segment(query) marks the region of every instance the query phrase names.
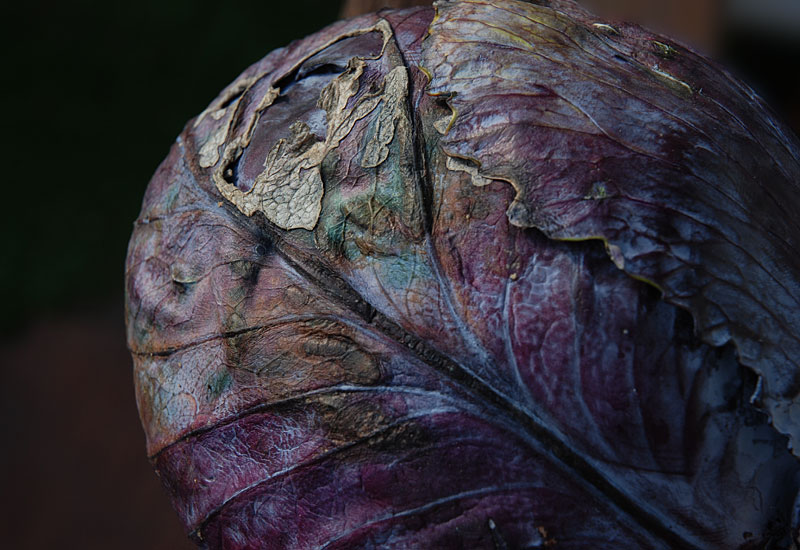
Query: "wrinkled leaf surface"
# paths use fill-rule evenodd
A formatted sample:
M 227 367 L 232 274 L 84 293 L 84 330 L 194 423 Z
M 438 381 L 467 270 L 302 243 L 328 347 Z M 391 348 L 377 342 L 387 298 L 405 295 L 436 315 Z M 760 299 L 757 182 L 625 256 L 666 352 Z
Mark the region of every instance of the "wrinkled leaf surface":
M 127 267 L 128 339 L 134 356 L 138 403 L 152 459 L 190 536 L 208 548 L 737 548 L 788 547 L 799 466 L 788 447 L 800 437 L 798 390 L 800 267 L 796 211 L 800 186 L 798 146 L 748 89 L 693 52 L 641 29 L 598 21 L 568 1 L 538 5 L 512 0 L 466 0 L 349 20 L 271 54 L 250 68 L 186 128 L 151 182 L 130 245 Z

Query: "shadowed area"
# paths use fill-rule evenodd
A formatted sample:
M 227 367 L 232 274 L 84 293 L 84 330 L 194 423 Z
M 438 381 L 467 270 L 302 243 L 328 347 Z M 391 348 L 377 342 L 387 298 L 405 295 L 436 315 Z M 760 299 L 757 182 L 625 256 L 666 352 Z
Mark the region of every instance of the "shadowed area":
M 186 550 L 193 547 L 184 534 L 143 451 L 144 440 L 131 389 L 131 358 L 123 339 L 122 305 L 111 305 L 49 317 L 36 322 L 17 341 L 0 343 L 0 366 L 3 374 L 0 395 L 5 443 L 0 458 L 0 484 L 3 488 L 4 509 L 0 517 L 4 548 L 35 549 L 49 548 Z

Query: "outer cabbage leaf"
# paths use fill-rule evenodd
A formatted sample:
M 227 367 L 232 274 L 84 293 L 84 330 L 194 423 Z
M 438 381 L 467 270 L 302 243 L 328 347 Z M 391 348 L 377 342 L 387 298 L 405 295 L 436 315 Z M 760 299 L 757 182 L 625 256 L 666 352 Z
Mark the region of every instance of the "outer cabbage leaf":
M 214 548 L 741 548 L 788 545 L 793 500 L 799 485 L 798 462 L 752 397 L 755 391 L 781 432 L 795 434 L 793 391 L 797 272 L 792 245 L 800 233 L 788 216 L 799 174 L 797 147 L 748 92 L 704 59 L 634 27 L 609 27 L 566 1 L 546 7 L 499 0 L 443 3 L 435 8 L 388 12 L 341 23 L 271 54 L 248 70 L 187 127 L 151 182 L 132 238 L 127 262 L 128 338 L 134 356 L 138 402 L 151 457 L 187 530 L 201 546 Z
M 431 73 L 430 93 L 451 95 L 450 104 L 457 114 L 442 143 L 449 155 L 477 163 L 479 177 L 511 181 L 517 193 L 507 213 L 512 224 L 522 227 L 537 227 L 554 239 L 604 239 L 618 267 L 659 287 L 668 301 L 691 310 L 702 338 L 717 347 L 733 340 L 742 363 L 751 367 L 763 378 L 760 397 L 778 429 L 790 436 L 795 448 L 800 448 L 799 398 L 800 384 L 798 323 L 800 319 L 800 219 L 795 214 L 800 188 L 800 154 L 797 139 L 773 119 L 752 91 L 700 56 L 674 43 L 631 26 L 612 28 L 564 2 L 570 13 L 523 3 L 470 0 L 441 4 L 422 63 Z M 478 62 L 463 45 L 472 40 L 503 54 Z

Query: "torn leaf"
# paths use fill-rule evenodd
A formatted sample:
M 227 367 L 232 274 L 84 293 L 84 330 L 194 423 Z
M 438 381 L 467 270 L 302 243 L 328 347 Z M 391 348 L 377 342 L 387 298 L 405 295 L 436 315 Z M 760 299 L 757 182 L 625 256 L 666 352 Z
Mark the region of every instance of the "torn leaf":
M 365 168 L 375 168 L 385 161 L 389 153 L 388 147 L 395 135 L 395 130 L 399 120 L 405 116 L 407 105 L 408 78 L 406 69 L 402 67 L 396 67 L 387 75 L 384 86 L 383 105 L 376 123 L 376 129 L 372 138 L 366 145 L 361 164 Z
M 220 192 L 241 211 L 249 216 L 258 211 L 263 212 L 269 221 L 283 229 L 314 229 L 320 214 L 323 185 L 320 168 L 325 156 L 338 147 L 340 143 L 352 130 L 355 124 L 372 113 L 380 103 L 384 104 L 379 115 L 375 135 L 366 148 L 365 163 L 373 168 L 383 162 L 388 154 L 387 146 L 392 140 L 398 119 L 405 114 L 408 80 L 405 67 L 397 67 L 386 75 L 378 91 L 361 91 L 360 80 L 366 64 L 363 58 L 355 57 L 349 60 L 347 69 L 323 89 L 316 105 L 326 113 L 326 136 L 320 141 L 309 131 L 308 125 L 299 121 L 291 127 L 292 137 L 281 139 L 270 150 L 264 162 L 264 169 L 256 178 L 251 189 L 243 191 L 226 179 L 226 162 L 215 172 L 214 179 Z M 275 98 L 259 106 L 258 113 L 266 110 Z M 232 151 L 234 155 L 244 147 L 243 143 L 236 143 Z M 245 144 L 252 133 L 252 128 L 246 135 Z M 385 31 L 385 24 L 375 27 Z

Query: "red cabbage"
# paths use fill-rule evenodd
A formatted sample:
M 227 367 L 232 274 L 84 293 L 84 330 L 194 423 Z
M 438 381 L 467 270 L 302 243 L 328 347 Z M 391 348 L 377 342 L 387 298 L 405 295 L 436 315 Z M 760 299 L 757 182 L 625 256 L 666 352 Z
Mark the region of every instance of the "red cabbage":
M 184 130 L 151 181 L 131 240 L 126 268 L 128 340 L 134 357 L 137 398 L 150 456 L 190 537 L 204 548 L 562 548 L 790 548 L 797 533 L 800 419 L 800 144 L 749 88 L 685 46 L 637 27 L 600 21 L 570 1 L 463 0 L 346 20 L 267 56 L 248 69 Z

